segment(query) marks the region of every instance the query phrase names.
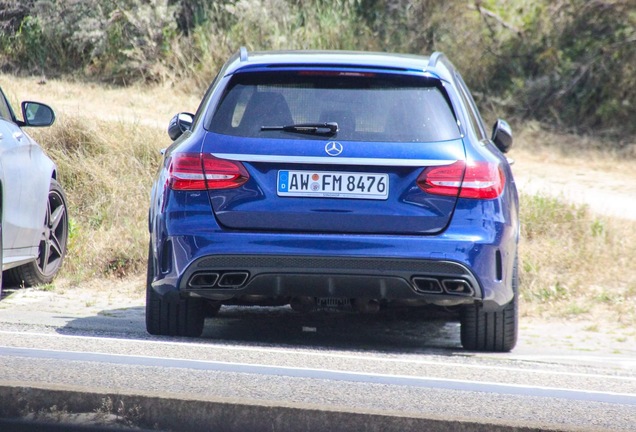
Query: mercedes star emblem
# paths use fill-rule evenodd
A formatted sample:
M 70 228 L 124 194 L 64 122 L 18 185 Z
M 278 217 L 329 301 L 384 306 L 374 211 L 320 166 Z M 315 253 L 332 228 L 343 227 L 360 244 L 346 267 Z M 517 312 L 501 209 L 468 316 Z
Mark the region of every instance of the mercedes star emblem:
M 325 149 L 326 153 L 331 156 L 337 156 L 341 154 L 343 150 L 343 147 L 341 143 L 333 141 L 326 143 Z

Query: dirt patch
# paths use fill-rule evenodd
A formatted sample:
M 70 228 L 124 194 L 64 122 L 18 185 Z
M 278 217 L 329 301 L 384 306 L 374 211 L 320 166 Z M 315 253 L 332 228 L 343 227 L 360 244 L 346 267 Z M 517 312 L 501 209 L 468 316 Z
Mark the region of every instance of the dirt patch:
M 564 158 L 559 156 L 558 152 L 545 150 L 536 150 L 532 151 L 521 149 L 511 151 L 510 157 L 516 161 L 512 167 L 518 189 L 523 193 L 530 194 L 544 194 L 561 198 L 571 203 L 587 205 L 593 212 L 614 217 L 636 220 L 636 172 L 630 164 L 619 164 L 611 165 L 610 161 L 603 161 L 583 160 L 576 158 Z
M 36 311 L 48 313 L 62 313 L 80 317 L 87 316 L 95 316 L 107 311 L 145 306 L 145 278 L 140 275 L 122 279 L 95 279 L 85 282 L 78 286 L 65 279 L 56 280 L 54 286 L 38 287 L 23 289 L 4 289 L 3 294 L 3 299 L 0 303 L 0 309 L 10 309 L 17 313 L 24 311 Z
M 584 363 L 592 365 L 596 364 L 611 363 L 616 367 L 636 370 L 636 330 L 623 328 L 608 321 L 604 322 L 593 321 L 588 319 L 572 320 L 547 320 L 521 317 L 520 322 L 520 328 L 519 341 L 517 347 L 513 352 L 514 356 L 534 360 L 541 358 L 545 361 L 557 361 L 558 363 L 571 362 L 578 364 Z

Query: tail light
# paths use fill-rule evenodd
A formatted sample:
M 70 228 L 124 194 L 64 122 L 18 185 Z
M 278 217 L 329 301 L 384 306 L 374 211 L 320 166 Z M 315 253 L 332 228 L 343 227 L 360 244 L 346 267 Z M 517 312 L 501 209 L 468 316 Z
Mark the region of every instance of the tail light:
M 208 154 L 187 153 L 173 155 L 170 160 L 168 170 L 168 178 L 167 182 L 170 188 L 174 190 L 210 190 L 236 188 L 248 181 L 249 175 L 247 171 L 241 162 L 220 159 Z
M 461 198 L 482 199 L 492 199 L 498 197 L 503 191 L 505 184 L 505 175 L 499 163 L 484 161 L 458 161 L 450 165 L 435 167 L 430 167 L 424 170 L 417 179 L 418 186 L 424 191 L 430 194 L 448 196 L 456 196 Z

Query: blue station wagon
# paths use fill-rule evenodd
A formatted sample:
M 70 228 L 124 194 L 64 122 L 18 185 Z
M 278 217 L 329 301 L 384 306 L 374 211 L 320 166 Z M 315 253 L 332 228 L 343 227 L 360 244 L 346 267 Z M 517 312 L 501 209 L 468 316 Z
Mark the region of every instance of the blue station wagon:
M 504 154 L 513 142 L 508 123 L 498 119 L 490 135 L 460 74 L 442 53 L 420 56 L 362 52 L 306 51 L 249 53 L 243 48 L 225 64 L 203 98 L 196 114 L 179 113 L 171 120 L 168 131 L 174 143 L 167 149 L 153 188 L 149 216 L 150 239 L 146 311 L 147 332 L 156 335 L 201 336 L 205 318 L 218 312 L 222 305 L 289 305 L 296 311 L 307 312 L 333 305 L 365 313 L 393 307 L 437 307 L 456 310 L 461 324 L 461 344 L 468 350 L 509 351 L 516 345 L 518 320 L 517 244 L 519 236 L 518 197 L 510 166 Z

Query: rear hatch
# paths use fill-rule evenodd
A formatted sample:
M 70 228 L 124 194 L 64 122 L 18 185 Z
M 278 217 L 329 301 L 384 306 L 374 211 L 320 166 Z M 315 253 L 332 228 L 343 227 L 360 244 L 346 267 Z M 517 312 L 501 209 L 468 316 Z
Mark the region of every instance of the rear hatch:
M 305 70 L 297 71 L 255 72 L 239 73 L 234 76 L 213 118 L 201 149 L 207 178 L 216 178 L 234 164 L 243 180 L 231 185 L 212 186 L 209 192 L 212 206 L 219 223 L 226 229 L 292 232 L 430 234 L 439 233 L 449 224 L 458 196 L 426 193 L 427 173 L 437 169 L 437 176 L 444 180 L 444 169 L 466 158 L 457 123 L 440 80 L 420 76 L 359 71 Z

